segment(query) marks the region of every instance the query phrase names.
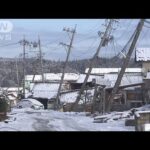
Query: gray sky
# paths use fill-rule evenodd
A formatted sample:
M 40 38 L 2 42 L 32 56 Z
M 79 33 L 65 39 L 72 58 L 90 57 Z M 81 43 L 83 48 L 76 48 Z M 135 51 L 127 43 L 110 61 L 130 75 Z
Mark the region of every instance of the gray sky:
M 71 51 L 70 59 L 78 59 L 91 58 L 95 52 L 98 45 L 100 41 L 100 37 L 98 35 L 98 31 L 104 31 L 104 25 L 105 19 L 7 19 L 13 24 L 13 28 L 11 32 L 11 40 L 7 40 L 2 38 L 6 35 L 0 32 L 0 57 L 18 57 L 22 53 L 23 49 L 21 45 L 17 44 L 12 45 L 10 44 L 16 43 L 22 39 L 24 34 L 28 41 L 37 41 L 39 34 L 41 39 L 42 50 L 44 54 L 44 57 L 52 60 L 65 59 L 66 55 L 66 49 L 58 43 L 63 42 L 69 44 L 70 40 L 68 34 L 62 30 L 65 27 L 74 28 L 75 24 L 77 25 L 77 28 L 73 44 L 73 48 Z M 111 43 L 100 51 L 100 56 L 106 57 L 110 57 L 117 54 L 121 51 L 124 46 L 134 31 L 139 19 L 119 19 L 119 23 L 116 24 L 116 28 L 112 33 L 116 39 Z M 149 47 L 150 40 L 149 35 L 150 37 L 150 28 L 144 28 L 136 46 L 139 47 Z M 28 56 L 35 55 L 37 54 L 29 51 L 33 50 L 28 48 L 27 48 Z M 1 22 L 5 20 L 0 19 Z M 9 44 L 11 46 L 4 46 Z

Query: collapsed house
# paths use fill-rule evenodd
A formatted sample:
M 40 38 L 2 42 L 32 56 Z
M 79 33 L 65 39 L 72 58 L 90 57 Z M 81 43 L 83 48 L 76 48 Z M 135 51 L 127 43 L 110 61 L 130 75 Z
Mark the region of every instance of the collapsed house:
M 28 93 L 28 98 L 33 98 L 39 101 L 43 104 L 45 109 L 54 109 L 54 105 L 56 100 L 57 92 L 59 87 L 59 83 L 35 83 L 30 93 L 29 95 Z M 60 95 L 60 104 L 65 107 L 67 104 L 67 108 L 69 105 L 70 107 L 72 103 L 74 103 L 77 97 L 79 90 L 66 90 L 65 85 L 66 84 L 63 84 Z M 89 103 L 89 100 L 90 102 L 92 98 L 91 97 L 93 94 L 94 90 L 87 89 L 85 93 L 84 92 L 83 97 L 79 104 L 82 109 L 85 103 Z
M 93 88 L 87 88 L 89 89 L 85 89 L 87 90 L 82 94 L 81 99 L 78 104 L 77 110 L 76 110 L 77 112 L 86 111 L 91 111 L 91 110 L 90 106 L 91 108 L 93 98 L 94 90 Z M 60 101 L 63 105 L 63 111 L 70 111 L 72 105 L 76 100 L 77 97 L 80 90 L 73 90 L 71 91 L 61 92 L 60 97 Z
M 120 86 L 124 87 L 122 88 L 121 88 L 116 96 L 114 97 L 113 110 L 125 110 L 129 109 L 133 107 L 140 107 L 143 103 L 144 102 L 143 97 L 143 87 L 141 86 L 143 82 L 143 79 L 141 75 L 135 74 L 125 74 L 122 79 Z M 109 74 L 105 74 L 104 77 L 104 78 L 109 80 L 111 84 L 110 85 L 110 89 L 114 86 L 118 76 L 117 74 L 113 75 Z M 108 88 L 109 90 L 109 87 Z
M 36 77 L 34 82 L 32 82 L 31 77 L 32 76 L 27 76 L 28 80 L 29 79 L 28 83 L 28 87 L 27 87 L 30 91 L 27 95 L 26 93 L 26 98 L 30 97 L 34 98 L 38 100 L 43 104 L 45 109 L 53 109 L 56 100 L 57 92 L 59 87 L 59 83 L 61 79 L 61 78 L 60 74 L 48 74 L 47 79 L 44 83 L 40 82 L 40 80 L 39 76 L 34 76 Z M 85 77 L 85 75 L 81 75 L 68 73 L 64 75 L 66 76 L 65 77 L 64 80 L 60 94 L 60 102 L 64 107 L 66 104 L 70 105 L 75 102 L 77 96 L 83 82 Z M 87 83 L 87 88 L 91 88 L 94 87 L 94 79 L 93 77 L 89 79 Z M 89 89 L 86 90 L 86 95 L 90 93 Z M 88 101 L 87 95 L 85 99 L 83 103 Z M 80 102 L 79 106 L 81 104 Z M 67 101 L 66 99 L 67 97 Z
M 54 103 L 57 93 L 59 87 L 59 83 L 34 83 L 34 84 L 31 91 L 30 92 L 27 97 L 29 98 L 33 98 L 39 101 L 43 104 L 45 109 L 48 109 L 49 107 L 52 108 L 54 107 Z
M 44 83 L 42 83 L 42 76 L 40 75 L 27 75 L 26 78 L 25 83 L 26 81 L 26 87 L 30 92 L 24 97 L 30 97 L 34 98 L 38 100 L 43 104 L 45 109 L 49 109 L 54 108 L 54 104 L 56 99 L 57 93 L 59 86 L 60 81 L 61 79 L 62 73 L 56 73 L 58 74 L 52 73 L 45 73 L 44 76 Z M 64 80 L 61 91 L 66 91 L 71 90 L 71 88 L 69 82 L 77 80 L 79 76 L 78 74 L 70 73 L 66 73 L 64 77 Z
M 137 107 L 141 106 L 144 102 L 143 93 L 144 93 L 143 84 L 142 68 L 126 68 L 125 72 L 121 81 L 120 86 L 123 88 L 119 88 L 119 90 L 117 94 L 115 96 L 113 100 L 112 106 L 112 110 L 119 110 L 117 111 L 125 110 L 129 109 L 133 107 Z M 102 77 L 106 84 L 105 85 L 105 101 L 107 101 L 109 96 L 110 96 L 112 90 L 115 84 L 118 77 L 119 71 L 122 69 L 120 68 L 93 68 L 91 73 Z M 86 72 L 88 71 L 88 67 L 85 71 Z M 107 105 L 107 102 L 106 103 L 105 105 Z

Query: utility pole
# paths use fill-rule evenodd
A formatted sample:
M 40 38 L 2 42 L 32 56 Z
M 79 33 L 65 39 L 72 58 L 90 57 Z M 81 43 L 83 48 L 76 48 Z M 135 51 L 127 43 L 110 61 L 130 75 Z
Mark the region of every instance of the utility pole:
M 44 78 L 43 69 L 43 63 L 42 56 L 41 43 L 39 35 L 38 37 L 38 41 L 39 49 L 39 53 L 40 65 L 40 69 L 42 80 L 42 82 L 44 82 Z
M 26 44 L 25 37 L 24 35 L 23 42 L 23 96 L 25 99 L 25 53 L 26 55 L 25 50 L 25 46 Z
M 109 23 L 108 24 L 104 33 L 100 32 L 100 36 L 102 33 L 103 35 L 102 37 L 99 45 L 96 52 L 91 60 L 88 72 L 86 75 L 84 82 L 81 87 L 81 89 L 78 95 L 74 104 L 72 105 L 71 110 L 74 110 L 75 112 L 78 102 L 80 101 L 81 97 L 81 96 L 83 93 L 85 89 L 86 85 L 87 82 L 92 70 L 94 62 L 98 55 L 100 51 L 100 49 L 106 45 L 107 45 L 107 44 L 111 38 L 110 34 L 111 34 L 112 29 L 112 25 L 114 21 L 117 21 L 113 19 L 110 19 Z
M 69 45 L 63 43 L 59 43 L 63 45 L 63 46 L 67 46 L 68 48 L 68 50 L 66 60 L 63 68 L 63 72 L 61 78 L 60 84 L 59 85 L 58 92 L 56 98 L 56 106 L 54 107 L 58 108 L 58 106 L 60 103 L 59 99 L 61 88 L 63 83 L 65 72 L 65 71 L 68 61 L 72 46 L 74 38 L 74 37 L 76 30 L 76 26 L 75 24 L 75 28 L 71 30 L 68 28 L 64 28 L 63 31 L 65 31 L 69 33 L 69 32 L 73 34 L 72 35 L 71 40 Z
M 142 28 L 144 24 L 145 19 L 141 19 L 139 22 L 135 31 L 136 31 L 135 34 L 133 41 L 131 44 L 131 45 L 128 52 L 126 56 L 126 59 L 125 59 L 123 64 L 121 68 L 121 70 L 118 76 L 117 80 L 113 89 L 109 98 L 108 99 L 107 111 L 109 112 L 111 108 L 112 103 L 115 95 L 117 92 L 122 79 L 123 75 L 128 64 L 130 60 L 130 58 L 135 47 L 137 41 L 141 32 Z
M 25 59 L 26 51 L 25 46 L 30 44 L 29 43 L 26 39 L 25 41 L 25 36 L 22 38 L 24 39 L 18 42 L 22 45 L 23 45 L 23 96 L 25 99 L 25 73 L 26 75 L 25 70 Z
M 105 114 L 105 109 L 106 97 L 106 91 L 104 87 L 103 89 L 102 102 L 102 114 Z
M 19 80 L 18 67 L 18 61 L 16 57 L 16 64 L 15 62 L 16 68 L 16 73 L 17 79 L 18 91 L 18 96 L 19 94 Z
M 92 106 L 91 113 L 93 114 L 95 111 L 95 106 L 97 95 L 97 93 L 98 85 L 95 85 L 94 93 L 93 97 Z

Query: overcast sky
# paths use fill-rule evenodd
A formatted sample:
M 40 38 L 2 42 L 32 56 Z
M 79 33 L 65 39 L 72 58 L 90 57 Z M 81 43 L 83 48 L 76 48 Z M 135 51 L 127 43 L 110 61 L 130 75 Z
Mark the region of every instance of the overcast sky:
M 78 59 L 91 58 L 95 52 L 98 45 L 100 41 L 100 37 L 98 35 L 98 31 L 104 31 L 104 27 L 105 19 L 7 19 L 13 24 L 13 28 L 11 32 L 11 39 L 7 40 L 3 39 L 4 33 L 0 33 L 0 57 L 18 57 L 22 53 L 23 49 L 20 44 L 14 44 L 23 39 L 23 34 L 28 41 L 37 41 L 39 34 L 41 39 L 42 51 L 44 54 L 44 58 L 50 59 L 52 60 L 65 59 L 66 55 L 66 48 L 59 44 L 61 42 L 69 44 L 70 39 L 67 33 L 63 31 L 64 27 L 74 28 L 75 25 L 77 25 L 76 33 L 74 38 L 73 47 L 71 51 L 70 59 Z M 117 55 L 119 51 L 121 51 L 124 46 L 127 42 L 134 31 L 138 23 L 139 19 L 119 19 L 119 23 L 115 24 L 115 29 L 112 33 L 115 38 L 113 42 L 106 47 L 101 50 L 99 55 L 102 57 L 110 57 L 114 55 Z M 144 27 L 141 35 L 136 46 L 139 47 L 149 47 L 150 39 L 150 28 Z M 28 56 L 35 55 L 37 53 L 33 53 L 33 49 L 27 48 Z M 11 46 L 4 46 L 8 44 Z M 1 18 L 0 21 L 4 21 Z M 15 45 L 10 45 L 13 44 Z

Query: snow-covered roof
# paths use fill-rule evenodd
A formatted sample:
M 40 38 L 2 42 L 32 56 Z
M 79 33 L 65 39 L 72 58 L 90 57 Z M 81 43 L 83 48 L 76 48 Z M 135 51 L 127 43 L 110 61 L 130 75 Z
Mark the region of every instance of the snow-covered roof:
M 79 78 L 79 74 L 71 73 L 65 73 L 64 80 L 71 81 L 75 81 Z M 58 74 L 61 78 L 62 74 L 62 73 L 58 73 Z
M 100 74 L 113 73 L 117 73 L 122 69 L 120 68 L 93 68 L 91 72 L 93 74 Z M 142 72 L 142 68 L 126 68 L 125 72 L 128 73 L 141 73 Z M 87 73 L 89 68 L 86 68 L 85 73 Z
M 136 51 L 136 61 L 150 61 L 150 48 L 137 48 Z
M 60 81 L 61 79 L 62 73 L 56 73 L 58 74 L 52 73 L 45 73 L 44 75 L 44 79 L 48 81 Z M 65 73 L 64 80 L 71 81 L 75 81 L 79 78 L 79 74 L 71 73 Z M 42 79 L 41 75 L 35 75 L 34 79 L 34 81 L 41 81 Z M 26 81 L 32 81 L 33 79 L 33 77 L 34 75 L 26 75 Z
M 41 75 L 34 75 L 36 76 L 32 75 L 26 75 L 25 78 L 25 80 L 32 81 L 34 76 L 34 81 L 41 81 L 42 79 Z
M 104 85 L 108 85 L 109 84 L 108 80 L 105 80 L 103 76 L 91 75 L 90 75 L 88 79 L 88 82 L 92 82 L 93 78 L 94 80 L 95 78 L 96 84 Z M 75 83 L 83 83 L 86 76 L 86 74 L 80 74 L 79 78 L 78 79 Z
M 51 73 L 48 73 L 44 74 L 45 81 L 46 80 L 51 80 L 56 81 L 54 80 L 59 81 L 61 78 L 61 76 L 57 75 L 59 74 Z
M 1 89 L 13 92 L 14 90 L 14 92 L 17 91 L 18 91 L 18 87 L 4 87 Z M 19 86 L 19 90 L 22 90 L 24 88 L 20 87 Z
M 143 80 L 142 76 L 138 76 L 124 75 L 121 82 L 121 85 L 127 85 L 131 84 L 142 83 L 143 81 Z M 114 86 L 118 76 L 117 74 L 105 74 L 104 77 L 104 79 L 108 81 L 110 86 L 112 86 L 110 87 Z
M 57 83 L 39 83 L 34 85 L 32 90 L 33 92 L 33 97 L 38 98 L 45 98 L 50 99 L 56 96 L 59 86 L 59 84 Z
M 86 76 L 85 74 L 80 74 L 79 78 L 77 79 L 76 83 L 83 83 Z M 93 77 L 91 76 L 90 75 L 87 82 L 92 82 Z

